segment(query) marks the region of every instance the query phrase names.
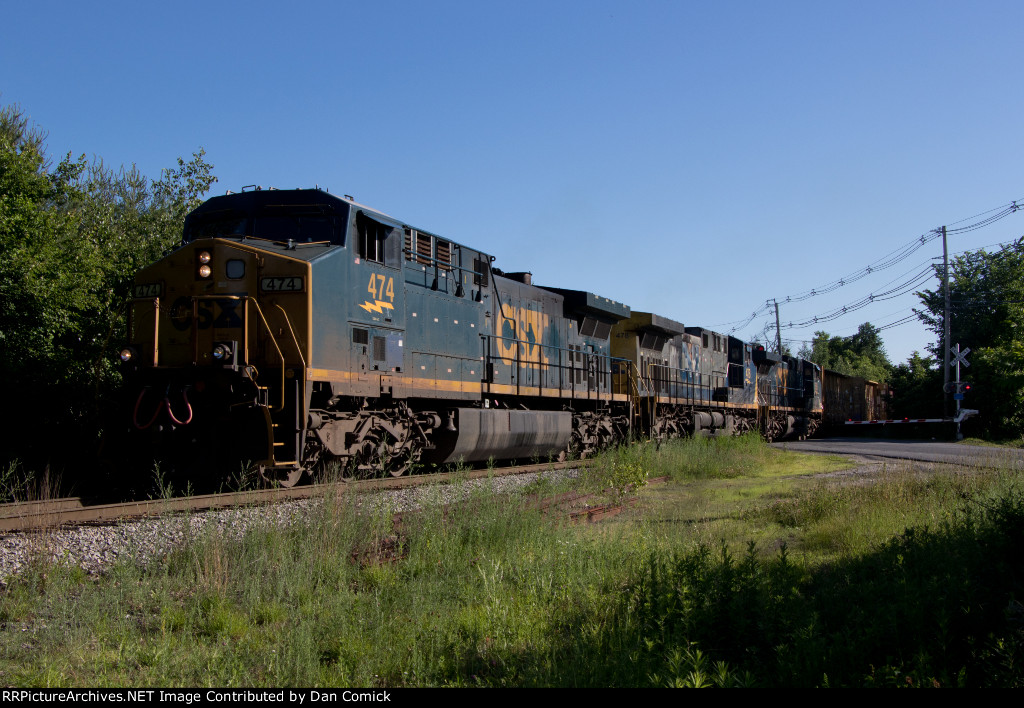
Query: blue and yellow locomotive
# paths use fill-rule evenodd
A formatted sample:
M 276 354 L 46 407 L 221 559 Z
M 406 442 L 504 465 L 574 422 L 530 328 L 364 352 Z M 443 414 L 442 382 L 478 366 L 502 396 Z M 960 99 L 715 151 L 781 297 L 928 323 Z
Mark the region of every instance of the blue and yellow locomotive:
M 613 332 L 612 355 L 629 363 L 633 374 L 637 420 L 642 431 L 657 438 L 672 437 L 696 433 L 733 435 L 758 430 L 770 440 L 812 435 L 821 423 L 822 369 L 809 361 L 765 351 L 763 346 L 745 343 L 741 340 L 700 327 L 685 327 L 680 323 L 652 313 L 633 312 L 630 317 L 617 324 Z
M 138 448 L 191 463 L 252 462 L 269 478 L 292 485 L 307 471 L 332 461 L 359 475 L 385 470 L 398 476 L 417 463 L 585 455 L 632 435 L 670 436 L 696 432 L 736 433 L 757 428 L 771 437 L 810 434 L 821 417 L 821 372 L 814 364 L 767 353 L 735 339 L 673 321 L 588 292 L 532 286 L 530 273 L 504 273 L 492 267 L 493 257 L 323 190 L 253 190 L 211 198 L 186 218 L 182 246 L 137 274 L 130 311 L 130 345 L 125 348 L 127 429 Z

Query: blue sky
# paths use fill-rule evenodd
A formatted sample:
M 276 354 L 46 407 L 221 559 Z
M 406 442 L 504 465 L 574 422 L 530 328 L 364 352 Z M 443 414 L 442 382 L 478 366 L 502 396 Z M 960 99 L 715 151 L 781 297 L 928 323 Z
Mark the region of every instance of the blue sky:
M 1023 198 L 1020 75 L 1024 52 L 1019 36 L 1024 4 L 1017 2 L 568 2 L 516 2 L 72 3 L 7 3 L 0 28 L 0 104 L 18 103 L 48 135 L 48 151 L 101 157 L 108 165 L 133 164 L 150 177 L 202 147 L 218 178 L 213 194 L 251 184 L 281 187 L 328 187 L 413 224 L 490 252 L 504 270 L 531 270 L 536 283 L 589 290 L 692 325 L 712 326 L 744 319 L 773 297 L 781 300 L 849 275 L 926 232 Z M 806 320 L 879 291 L 887 283 L 942 254 L 936 240 L 899 264 L 824 296 L 782 305 L 782 324 Z M 908 315 L 917 298 L 911 295 L 874 304 L 819 328 L 847 336 L 864 320 L 881 326 Z M 1006 242 L 1024 234 L 1024 212 L 986 228 L 950 238 L 951 252 Z M 913 322 L 883 331 L 890 357 L 897 363 L 932 341 L 930 334 Z M 767 318 L 761 316 L 737 334 L 749 339 L 762 331 Z M 812 328 L 783 330 L 783 340 L 811 339 Z

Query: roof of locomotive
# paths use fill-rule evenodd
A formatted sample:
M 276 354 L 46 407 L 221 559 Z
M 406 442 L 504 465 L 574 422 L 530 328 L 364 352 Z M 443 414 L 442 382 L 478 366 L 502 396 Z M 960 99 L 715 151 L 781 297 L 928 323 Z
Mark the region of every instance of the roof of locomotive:
M 540 286 L 544 289 L 563 296 L 567 309 L 597 315 L 614 320 L 621 320 L 630 317 L 630 310 L 629 306 L 614 300 L 589 292 L 546 286 Z
M 184 227 L 184 236 L 188 238 L 190 227 L 196 220 L 224 211 L 238 211 L 251 213 L 259 209 L 271 207 L 318 207 L 341 213 L 346 213 L 350 205 L 368 211 L 385 218 L 392 218 L 382 212 L 359 204 L 347 196 L 343 198 L 331 194 L 319 188 L 281 190 L 273 188 L 267 189 L 257 188 L 252 190 L 239 192 L 230 192 L 209 198 L 186 216 Z
M 389 216 L 380 211 L 359 203 L 348 195 L 340 197 L 318 187 L 289 189 L 265 188 L 259 187 L 238 192 L 228 191 L 224 194 L 210 197 L 189 214 L 200 213 L 212 208 L 222 208 L 222 204 L 234 204 L 250 206 L 262 206 L 275 203 L 290 205 L 310 204 L 314 200 L 322 200 L 324 204 L 349 204 L 363 209 L 367 209 L 383 216 Z
M 280 209 L 287 213 L 287 209 L 306 209 L 343 217 L 347 220 L 353 211 L 361 212 L 390 228 L 412 228 L 419 232 L 436 236 L 460 247 L 465 247 L 461 244 L 427 230 L 414 227 L 379 210 L 361 204 L 347 195 L 340 197 L 319 188 L 305 189 L 256 189 L 211 197 L 187 215 L 184 224 L 182 242 L 186 243 L 196 238 L 203 238 L 212 236 L 244 239 L 257 237 L 239 232 L 215 234 L 207 233 L 193 233 L 200 224 L 213 221 L 220 215 L 242 214 L 247 217 Z M 300 241 L 287 245 L 288 250 L 297 246 L 344 246 L 348 223 L 336 237 L 329 240 L 314 239 L 312 243 L 304 244 Z M 279 242 L 283 246 L 287 238 L 278 239 L 259 237 L 269 244 Z M 302 258 L 316 257 L 311 254 L 302 255 L 294 252 L 290 255 Z M 482 255 L 487 255 L 471 247 L 466 248 Z
M 682 335 L 685 331 L 685 326 L 681 323 L 672 319 L 652 313 L 636 311 L 631 312 L 630 323 L 638 329 L 650 329 L 671 336 Z

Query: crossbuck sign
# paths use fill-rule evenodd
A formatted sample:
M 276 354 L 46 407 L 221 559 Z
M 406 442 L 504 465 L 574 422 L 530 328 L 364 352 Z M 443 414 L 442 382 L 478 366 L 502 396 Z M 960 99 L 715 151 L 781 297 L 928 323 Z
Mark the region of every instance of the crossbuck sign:
M 959 348 L 959 343 L 955 348 L 951 347 L 950 351 L 954 358 L 954 359 L 950 361 L 950 367 L 962 365 L 966 367 L 970 366 L 969 362 L 966 359 L 966 355 L 972 351 L 969 347 L 961 351 Z

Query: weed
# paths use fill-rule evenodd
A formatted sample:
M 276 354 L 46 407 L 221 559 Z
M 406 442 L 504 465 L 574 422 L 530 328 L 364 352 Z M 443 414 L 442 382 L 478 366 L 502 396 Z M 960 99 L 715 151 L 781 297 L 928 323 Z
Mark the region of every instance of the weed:
M 240 464 L 238 470 L 233 473 L 229 478 L 223 481 L 221 485 L 221 491 L 241 492 L 252 490 L 259 488 L 261 481 L 258 466 L 249 461 Z
M 0 467 L 0 503 L 14 502 L 32 500 L 46 500 L 60 496 L 62 485 L 59 476 L 55 477 L 47 465 L 42 474 L 37 476 L 35 470 L 26 470 L 19 460 L 15 459 L 7 463 L 6 467 Z
M 174 497 L 174 486 L 171 480 L 172 475 L 168 473 L 166 469 L 161 466 L 159 462 L 154 462 L 152 473 L 152 483 L 150 495 L 150 499 L 162 499 L 166 500 Z
M 253 526 L 236 540 L 214 530 L 197 534 L 160 564 L 116 566 L 95 581 L 42 561 L 0 588 L 0 670 L 10 686 L 56 683 L 135 685 L 610 686 L 1021 685 L 1024 650 L 1021 567 L 1024 544 L 1024 497 L 1011 474 L 887 468 L 871 485 L 818 481 L 791 473 L 832 468 L 823 457 L 811 464 L 756 442 L 718 440 L 629 446 L 597 459 L 598 476 L 669 473 L 677 482 L 641 490 L 640 513 L 600 525 L 566 526 L 501 496 L 463 490 L 464 471 L 422 511 L 404 513 L 397 528 L 391 506 L 358 504 L 347 495 L 326 497 L 304 522 L 285 526 Z M 364 550 L 399 549 L 371 562 Z M 467 501 L 443 510 L 453 495 Z M 552 489 L 544 478 L 531 491 Z
M 600 455 L 585 473 L 591 484 L 598 489 L 610 489 L 619 497 L 642 487 L 646 484 L 652 451 L 650 447 L 645 445 L 624 445 Z

